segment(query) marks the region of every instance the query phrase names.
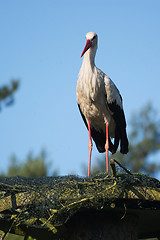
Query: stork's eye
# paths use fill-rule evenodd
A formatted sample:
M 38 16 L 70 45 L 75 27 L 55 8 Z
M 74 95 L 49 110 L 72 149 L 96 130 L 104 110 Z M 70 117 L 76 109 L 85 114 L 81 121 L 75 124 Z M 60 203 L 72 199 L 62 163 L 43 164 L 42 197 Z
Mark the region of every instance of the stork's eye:
M 96 34 L 92 39 L 93 41 L 96 37 Z

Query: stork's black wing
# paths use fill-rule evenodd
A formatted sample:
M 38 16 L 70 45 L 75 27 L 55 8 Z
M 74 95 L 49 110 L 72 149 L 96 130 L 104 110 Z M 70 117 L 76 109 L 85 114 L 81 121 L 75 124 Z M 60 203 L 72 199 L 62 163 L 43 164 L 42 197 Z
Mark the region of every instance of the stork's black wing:
M 107 104 L 108 106 L 110 111 L 112 112 L 112 116 L 115 122 L 115 136 L 114 141 L 113 152 L 111 153 L 115 153 L 118 147 L 120 140 L 120 152 L 124 154 L 127 154 L 128 152 L 128 141 L 126 131 L 126 122 L 124 113 L 123 108 L 116 103 L 116 99 L 115 101 L 110 103 L 108 101 Z
M 115 128 L 114 141 L 113 152 L 111 153 L 115 153 L 118 147 L 120 141 L 120 152 L 124 154 L 126 154 L 128 151 L 128 141 L 126 131 L 126 122 L 122 104 L 122 98 L 119 91 L 116 86 L 110 78 L 104 74 L 103 79 L 104 77 L 105 91 L 105 95 L 106 103 L 110 112 L 111 112 L 112 118 L 114 119 L 115 123 Z

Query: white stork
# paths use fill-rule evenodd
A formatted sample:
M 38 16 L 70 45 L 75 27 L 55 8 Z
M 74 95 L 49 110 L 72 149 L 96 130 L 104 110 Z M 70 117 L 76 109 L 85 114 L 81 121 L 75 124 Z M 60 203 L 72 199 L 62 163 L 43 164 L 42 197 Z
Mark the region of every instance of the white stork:
M 88 129 L 89 133 L 89 155 L 88 178 L 90 175 L 91 155 L 92 149 L 92 139 L 93 139 L 99 152 L 106 152 L 106 169 L 108 173 L 108 149 L 113 155 L 117 150 L 120 141 L 120 152 L 123 154 L 127 154 L 128 150 L 128 141 L 126 131 L 126 122 L 122 104 L 122 98 L 119 91 L 111 79 L 95 66 L 95 62 L 94 61 L 97 48 L 98 37 L 96 33 L 92 32 L 86 33 L 86 39 L 87 41 L 84 49 L 80 57 L 84 56 L 83 62 L 79 73 L 79 77 L 77 83 L 77 88 L 76 90 L 78 106 L 83 119 L 85 124 Z M 114 138 L 114 142 L 112 144 L 111 138 Z

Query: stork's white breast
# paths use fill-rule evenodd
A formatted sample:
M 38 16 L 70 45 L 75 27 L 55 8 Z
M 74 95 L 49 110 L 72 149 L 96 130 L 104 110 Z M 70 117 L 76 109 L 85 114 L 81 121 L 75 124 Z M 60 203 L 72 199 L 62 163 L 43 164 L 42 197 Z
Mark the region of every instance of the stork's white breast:
M 106 120 L 109 123 L 110 127 L 110 134 L 113 135 L 112 132 L 114 132 L 114 121 L 108 108 L 106 101 L 106 97 L 104 77 L 100 74 L 99 74 L 98 70 L 95 66 L 89 73 L 87 70 L 86 74 L 84 71 L 80 71 L 79 78 L 77 84 L 77 100 L 82 112 L 86 118 L 97 130 L 101 130 L 105 131 L 105 124 Z

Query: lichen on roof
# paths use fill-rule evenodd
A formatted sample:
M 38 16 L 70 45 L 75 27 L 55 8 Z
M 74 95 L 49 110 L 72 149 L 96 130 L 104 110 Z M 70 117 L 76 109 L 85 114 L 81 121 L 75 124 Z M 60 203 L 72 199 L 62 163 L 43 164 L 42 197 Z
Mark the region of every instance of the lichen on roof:
M 119 174 L 115 177 L 110 176 L 105 173 L 103 173 L 89 179 L 71 175 L 63 177 L 50 177 L 28 178 L 22 177 L 0 178 L 0 215 L 1 229 L 7 223 L 9 227 L 13 229 L 15 233 L 25 235 L 26 229 L 32 228 L 43 229 L 51 232 L 56 236 L 60 230 L 73 215 L 81 211 L 93 209 L 97 210 L 106 209 L 113 206 L 117 201 L 125 201 L 125 202 L 133 200 L 144 201 L 149 203 L 154 201 L 160 203 L 160 183 L 157 179 L 141 174 L 135 174 L 131 175 L 127 174 Z M 160 209 L 160 204 L 158 206 Z

